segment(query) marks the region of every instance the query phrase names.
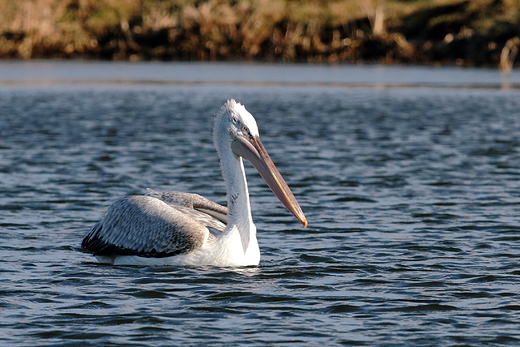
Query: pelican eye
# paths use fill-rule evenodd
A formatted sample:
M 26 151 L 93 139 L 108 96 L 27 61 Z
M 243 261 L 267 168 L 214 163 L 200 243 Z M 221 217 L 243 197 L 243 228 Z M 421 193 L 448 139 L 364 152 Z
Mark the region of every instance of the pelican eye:
M 248 127 L 244 125 L 243 127 L 242 125 L 242 131 L 248 133 L 249 135 L 249 131 Z

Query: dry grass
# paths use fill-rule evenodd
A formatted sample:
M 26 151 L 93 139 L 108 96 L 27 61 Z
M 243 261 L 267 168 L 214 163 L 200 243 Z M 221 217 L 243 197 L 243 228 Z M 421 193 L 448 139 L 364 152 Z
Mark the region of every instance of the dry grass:
M 310 61 L 319 62 L 354 61 L 375 59 L 382 62 L 405 61 L 414 62 L 433 61 L 432 52 L 446 37 L 434 38 L 427 37 L 432 33 L 457 40 L 464 29 L 465 34 L 492 32 L 498 23 L 507 27 L 506 36 L 495 42 L 498 53 L 511 37 L 511 26 L 520 27 L 520 5 L 517 0 L 408 0 L 237 0 L 233 1 L 213 0 L 2 0 L 0 4 L 0 57 L 22 58 L 43 57 L 80 57 L 110 59 L 162 59 L 207 60 L 256 59 L 284 61 Z M 424 29 L 424 37 L 414 35 Z

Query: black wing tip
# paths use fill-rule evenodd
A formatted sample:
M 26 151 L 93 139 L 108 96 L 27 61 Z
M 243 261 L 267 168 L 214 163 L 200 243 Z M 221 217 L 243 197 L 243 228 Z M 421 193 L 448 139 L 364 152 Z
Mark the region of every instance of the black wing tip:
M 180 249 L 173 252 L 159 251 L 153 249 L 149 251 L 140 251 L 119 246 L 114 245 L 106 242 L 102 239 L 91 233 L 85 237 L 82 242 L 81 247 L 85 252 L 91 253 L 95 256 L 137 256 L 149 258 L 161 258 L 173 256 L 189 252 L 189 249 Z

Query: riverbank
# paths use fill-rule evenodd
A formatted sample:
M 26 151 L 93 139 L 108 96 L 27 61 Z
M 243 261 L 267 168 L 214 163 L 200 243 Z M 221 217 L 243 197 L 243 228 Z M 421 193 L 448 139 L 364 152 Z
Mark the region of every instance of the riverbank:
M 24 1 L 7 0 L 0 4 L 0 58 L 7 59 L 55 58 L 68 59 L 214 61 L 252 61 L 335 63 L 396 63 L 474 66 L 498 66 L 502 60 L 504 71 L 512 67 L 520 42 L 520 4 L 513 0 L 483 0 L 463 1 L 459 0 L 407 1 L 309 1 L 269 0 L 228 2 L 217 0 L 202 1 L 188 0 L 46 0 Z

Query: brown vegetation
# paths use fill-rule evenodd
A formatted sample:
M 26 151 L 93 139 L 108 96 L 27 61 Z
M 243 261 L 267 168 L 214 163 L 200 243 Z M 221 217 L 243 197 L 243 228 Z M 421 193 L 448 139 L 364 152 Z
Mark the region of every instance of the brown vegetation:
M 132 60 L 154 59 L 167 60 L 251 60 L 305 62 L 332 62 L 431 63 L 470 65 L 498 65 L 507 43 L 509 52 L 516 52 L 520 28 L 520 3 L 516 0 L 331 0 L 237 0 L 233 1 L 213 0 L 3 0 L 0 4 L 0 58 L 74 58 Z

